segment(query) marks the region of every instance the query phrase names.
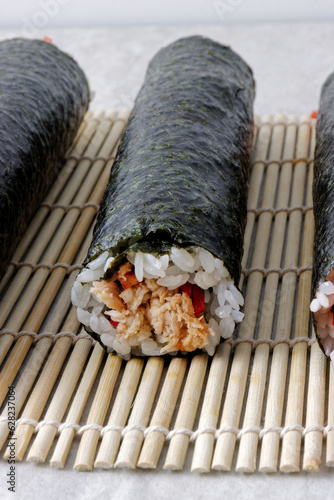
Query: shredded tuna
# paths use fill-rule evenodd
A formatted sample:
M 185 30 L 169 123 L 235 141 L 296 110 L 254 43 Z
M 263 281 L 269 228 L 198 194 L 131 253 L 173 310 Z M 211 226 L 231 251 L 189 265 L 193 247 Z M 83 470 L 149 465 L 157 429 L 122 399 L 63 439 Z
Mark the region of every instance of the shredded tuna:
M 155 312 L 163 316 L 164 322 L 162 333 L 162 338 L 168 343 L 164 347 L 161 352 L 167 352 L 175 348 L 186 351 L 192 351 L 198 348 L 202 348 L 208 343 L 208 335 L 212 332 L 202 315 L 199 319 L 195 316 L 192 302 L 189 296 L 185 293 L 175 293 L 170 297 L 166 297 L 165 302 Z
M 150 292 L 148 288 L 145 283 L 138 283 L 138 285 L 130 287 L 122 291 L 119 296 L 124 302 L 129 310 L 134 314 L 141 304 L 146 304 L 150 296 Z
M 132 271 L 133 265 L 129 262 L 127 262 L 120 266 L 120 267 L 117 272 L 113 275 L 112 279 L 115 280 L 124 278 L 126 274 Z
M 119 312 L 126 312 L 126 307 L 122 299 L 119 298 L 120 291 L 118 286 L 116 282 L 111 280 L 94 281 L 93 286 L 89 292 L 93 294 L 111 309 L 114 309 Z
M 152 330 L 158 342 L 165 344 L 161 352 L 165 353 L 171 351 L 180 350 L 189 352 L 199 348 L 203 348 L 208 342 L 208 336 L 213 334 L 204 317 L 196 317 L 191 299 L 188 295 L 177 290 L 170 290 L 157 284 L 155 279 L 146 279 L 120 292 L 113 278 L 107 281 L 94 282 L 91 291 L 111 309 L 105 312 L 113 321 L 118 322 L 117 331 L 119 337 L 129 341 L 133 345 L 139 345 L 144 340 L 151 337 Z M 125 268 L 121 265 L 123 275 L 131 271 L 130 267 Z

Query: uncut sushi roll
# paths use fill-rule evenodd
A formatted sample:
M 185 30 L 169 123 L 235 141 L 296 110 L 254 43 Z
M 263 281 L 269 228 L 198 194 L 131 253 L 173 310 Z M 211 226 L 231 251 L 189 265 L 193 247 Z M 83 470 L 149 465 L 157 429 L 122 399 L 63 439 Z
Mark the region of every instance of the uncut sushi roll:
M 247 187 L 253 124 L 254 81 L 251 70 L 245 62 L 229 48 L 206 38 L 195 36 L 179 40 L 160 50 L 149 65 L 144 83 L 137 98 L 119 147 L 109 181 L 101 204 L 87 257 L 72 290 L 72 302 L 77 308 L 78 318 L 89 333 L 103 345 L 108 352 L 114 352 L 127 359 L 132 355 L 152 355 L 177 354 L 203 350 L 212 355 L 220 341 L 232 337 L 236 324 L 243 319 L 243 298 L 238 286 L 240 275 L 246 217 Z
M 51 43 L 40 40 L 17 38 L 0 42 L 0 229 L 0 280 L 9 262 L 31 217 L 51 186 L 63 165 L 65 155 L 74 140 L 79 127 L 87 110 L 89 101 L 89 89 L 85 75 L 74 59 Z
M 317 115 L 316 134 L 316 142 L 314 164 L 313 198 L 315 226 L 312 289 L 312 299 L 310 307 L 313 314 L 315 330 L 320 346 L 326 355 L 331 357 L 334 363 L 334 72 L 327 79 L 323 85 L 320 98 L 319 110 Z

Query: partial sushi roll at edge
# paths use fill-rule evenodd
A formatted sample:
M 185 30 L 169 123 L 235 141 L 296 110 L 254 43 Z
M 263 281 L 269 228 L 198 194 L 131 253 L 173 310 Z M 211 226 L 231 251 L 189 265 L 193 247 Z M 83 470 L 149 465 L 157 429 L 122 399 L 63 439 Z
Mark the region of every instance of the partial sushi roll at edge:
M 114 351 L 127 359 L 131 354 L 140 355 L 153 355 L 174 354 L 202 349 L 212 356 L 221 339 L 229 339 L 233 334 L 236 323 L 242 321 L 244 315 L 241 309 L 244 302 L 243 296 L 235 285 L 223 262 L 204 248 L 196 247 L 187 250 L 173 246 L 170 252 L 159 256 L 141 252 L 127 254 L 127 259 L 110 278 L 99 280 L 104 275 L 114 258 L 108 251 L 104 252 L 81 271 L 72 289 L 72 302 L 77 308 L 78 318 L 92 334 L 98 335 L 100 341 L 109 352 Z
M 314 164 L 313 198 L 315 226 L 313 268 L 312 295 L 310 307 L 319 344 L 325 354 L 334 362 L 334 72 L 327 79 L 323 85 L 321 93 L 319 110 L 317 115 L 316 132 L 316 142 Z

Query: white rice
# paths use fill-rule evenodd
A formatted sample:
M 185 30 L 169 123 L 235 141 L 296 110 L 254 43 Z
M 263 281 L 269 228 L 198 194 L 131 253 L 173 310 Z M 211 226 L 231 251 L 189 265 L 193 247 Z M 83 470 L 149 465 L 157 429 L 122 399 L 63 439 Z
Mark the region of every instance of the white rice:
M 334 328 L 333 324 L 334 314 L 331 309 L 334 304 L 334 285 L 332 281 L 326 281 L 321 283 L 315 297 L 311 302 L 310 309 L 313 314 L 316 324 L 317 335 L 320 339 L 322 345 L 327 356 L 330 356 L 334 363 Z
M 240 310 L 244 303 L 243 296 L 237 288 L 223 262 L 215 257 L 206 249 L 199 247 L 187 250 L 172 246 L 170 253 L 157 257 L 153 255 L 141 252 L 127 254 L 127 260 L 134 265 L 134 271 L 138 281 L 148 278 L 156 278 L 158 284 L 172 290 L 176 289 L 187 282 L 194 283 L 204 290 L 205 309 L 204 316 L 212 332 L 209 336 L 207 345 L 202 349 L 211 356 L 222 339 L 232 338 L 236 323 L 243 321 L 244 314 Z M 147 338 L 147 334 L 139 334 L 127 340 L 117 337 L 117 331 L 104 314 L 108 308 L 95 296 L 88 291 L 93 286 L 92 282 L 101 279 L 115 257 L 109 252 L 105 251 L 92 261 L 79 274 L 73 286 L 71 294 L 72 303 L 77 309 L 78 320 L 85 325 L 88 331 L 95 332 L 106 347 L 109 352 L 115 351 L 127 360 L 131 354 L 142 355 L 161 355 L 161 350 L 167 344 L 162 342 L 161 336 L 157 335 Z M 325 296 L 328 287 L 320 292 Z M 169 354 L 178 354 L 175 350 Z M 325 303 L 323 296 L 320 302 Z

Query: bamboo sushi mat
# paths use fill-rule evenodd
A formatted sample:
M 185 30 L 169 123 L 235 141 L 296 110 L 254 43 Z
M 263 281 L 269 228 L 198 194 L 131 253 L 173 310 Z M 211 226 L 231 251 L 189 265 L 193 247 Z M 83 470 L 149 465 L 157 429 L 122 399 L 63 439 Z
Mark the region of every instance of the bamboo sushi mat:
M 0 327 L 0 450 L 6 460 L 9 455 L 9 432 L 15 409 L 15 459 L 36 462 L 48 461 L 52 467 L 72 467 L 76 470 L 119 467 L 136 468 L 183 469 L 186 462 L 193 473 L 217 470 L 247 472 L 318 471 L 321 466 L 334 466 L 334 368 L 323 355 L 314 339 L 309 314 L 313 236 L 312 188 L 312 161 L 315 138 L 314 120 L 309 117 L 264 116 L 255 120 L 253 157 L 249 185 L 248 214 L 241 286 L 245 296 L 245 319 L 237 328 L 234 338 L 221 344 L 213 358 L 201 354 L 190 357 L 135 359 L 126 362 L 111 354 L 107 355 L 83 330 L 70 303 L 70 289 L 90 243 L 92 225 L 109 176 L 119 138 L 128 117 L 128 112 L 88 113 L 61 173 L 31 223 L 1 284 Z

